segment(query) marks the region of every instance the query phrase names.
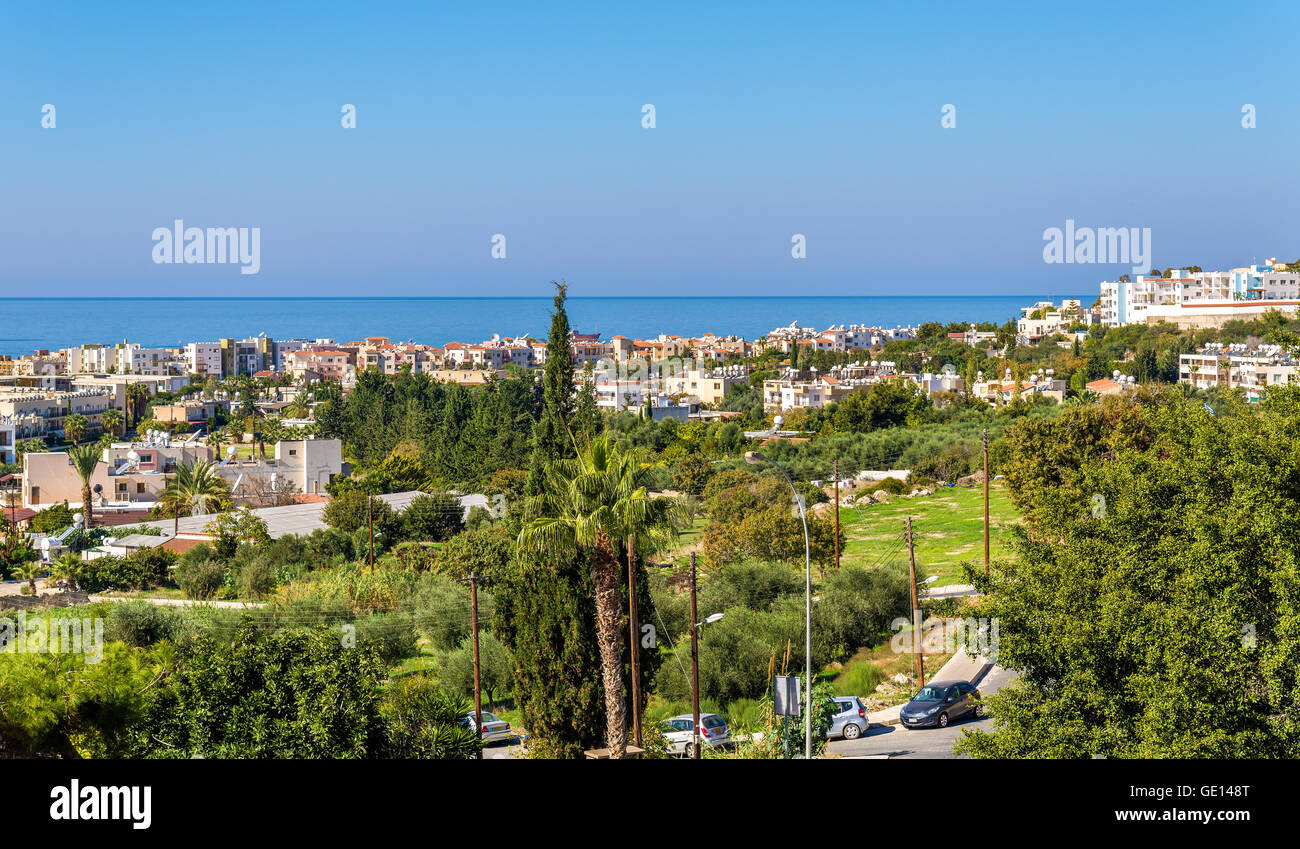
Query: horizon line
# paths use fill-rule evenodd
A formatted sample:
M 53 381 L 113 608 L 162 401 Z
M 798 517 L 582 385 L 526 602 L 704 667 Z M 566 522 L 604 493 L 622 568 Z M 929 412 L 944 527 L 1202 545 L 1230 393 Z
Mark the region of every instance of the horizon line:
M 330 300 L 468 300 L 494 301 L 499 300 L 553 300 L 553 295 L 481 296 L 422 296 L 418 295 L 368 296 L 285 296 L 0 296 L 0 301 L 256 301 L 291 300 L 319 301 Z M 777 295 L 569 295 L 565 300 L 615 300 L 750 299 L 754 300 L 863 298 L 906 299 L 925 298 L 974 299 L 994 297 L 1070 297 L 1061 293 L 1006 293 L 974 295 Z

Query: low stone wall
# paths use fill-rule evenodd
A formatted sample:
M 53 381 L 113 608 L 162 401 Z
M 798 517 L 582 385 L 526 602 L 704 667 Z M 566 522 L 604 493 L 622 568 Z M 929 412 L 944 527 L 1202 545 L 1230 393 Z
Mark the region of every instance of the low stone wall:
M 19 610 L 37 610 L 66 607 L 90 603 L 88 593 L 77 591 L 69 591 L 42 594 L 35 597 L 20 595 L 12 595 L 0 596 L 0 610 L 10 609 Z

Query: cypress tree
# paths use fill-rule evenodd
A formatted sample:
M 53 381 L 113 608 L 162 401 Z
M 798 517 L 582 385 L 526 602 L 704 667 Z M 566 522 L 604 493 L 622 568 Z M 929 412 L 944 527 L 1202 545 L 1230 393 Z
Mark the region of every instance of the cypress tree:
M 530 749 L 538 756 L 579 758 L 584 750 L 602 746 L 605 736 L 605 710 L 595 629 L 595 593 L 589 565 L 585 562 L 543 561 L 517 554 L 513 561 L 496 575 L 494 626 L 498 637 L 511 653 L 514 664 L 514 695 L 530 737 Z M 543 379 L 543 408 L 533 431 L 533 453 L 525 488 L 528 496 L 541 492 L 547 462 L 576 455 L 569 428 L 575 413 L 573 365 L 570 347 L 570 328 L 565 306 L 567 287 L 563 281 L 557 283 Z
M 565 305 L 567 298 L 567 283 L 561 281 L 555 284 L 554 310 L 546 348 L 547 352 L 543 376 L 543 409 L 534 430 L 533 453 L 527 484 L 527 494 L 531 496 L 541 493 L 541 482 L 547 462 L 575 456 L 575 451 L 568 427 L 574 416 L 575 410 L 571 332 Z

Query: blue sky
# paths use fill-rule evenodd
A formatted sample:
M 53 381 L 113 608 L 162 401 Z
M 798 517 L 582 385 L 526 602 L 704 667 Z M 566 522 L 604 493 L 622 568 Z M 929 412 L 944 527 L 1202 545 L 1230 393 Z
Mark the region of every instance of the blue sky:
M 1043 229 L 1065 225 L 1151 227 L 1154 263 L 1222 267 L 1300 255 L 1295 208 L 1300 68 L 1288 40 L 1300 14 L 1283 3 L 1200 10 L 1189 4 L 788 4 L 645 4 L 640 12 L 610 4 L 327 3 L 114 4 L 54 2 L 0 5 L 0 295 L 546 295 L 550 278 L 566 277 L 575 294 L 1021 294 L 1089 292 L 1127 267 L 1043 264 Z M 261 272 L 247 277 L 230 265 L 154 265 L 151 232 L 177 218 L 192 226 L 260 226 Z M 339 127 L 343 103 L 356 104 L 357 129 Z M 807 259 L 789 256 L 794 233 L 807 236 Z M 506 235 L 507 259 L 492 260 L 490 238 Z M 957 127 L 940 128 L 942 105 L 956 105 Z M 1256 106 L 1257 128 L 1241 127 L 1242 104 Z M 644 103 L 656 105 L 656 129 L 640 126 Z M 57 128 L 39 126 L 46 102 L 57 108 Z

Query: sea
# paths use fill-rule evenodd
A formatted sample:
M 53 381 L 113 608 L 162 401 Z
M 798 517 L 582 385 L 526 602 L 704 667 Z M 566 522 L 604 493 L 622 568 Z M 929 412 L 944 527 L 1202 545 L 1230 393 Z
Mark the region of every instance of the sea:
M 126 341 L 152 347 L 264 335 L 277 339 L 331 339 L 339 344 L 373 335 L 440 346 L 450 341 L 474 343 L 499 335 L 545 337 L 550 326 L 551 297 L 451 298 L 348 298 L 0 298 L 0 354 L 18 355 L 90 343 L 111 344 Z M 708 333 L 754 338 L 791 323 L 821 329 L 840 324 L 889 327 L 915 325 L 928 321 L 1002 322 L 1019 317 L 1022 307 L 1078 295 L 897 296 L 645 297 L 571 297 L 567 304 L 571 327 L 578 332 L 652 339 L 662 333 L 696 337 Z

